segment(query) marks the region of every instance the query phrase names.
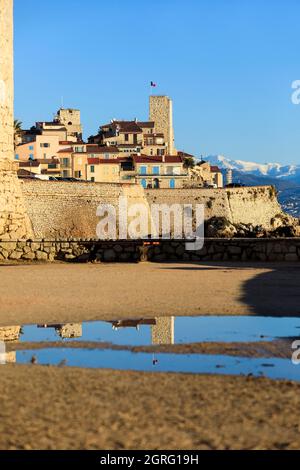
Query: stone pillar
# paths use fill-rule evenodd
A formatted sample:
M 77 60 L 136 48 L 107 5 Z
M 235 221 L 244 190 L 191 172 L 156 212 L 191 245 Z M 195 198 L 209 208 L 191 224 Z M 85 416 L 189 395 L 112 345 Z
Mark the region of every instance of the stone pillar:
M 13 0 L 0 0 L 0 239 L 5 240 L 26 238 L 31 236 L 31 226 L 26 215 L 20 183 L 17 176 L 17 170 L 18 166 L 14 159 L 14 130 L 13 97 L 14 90 L 13 83 Z

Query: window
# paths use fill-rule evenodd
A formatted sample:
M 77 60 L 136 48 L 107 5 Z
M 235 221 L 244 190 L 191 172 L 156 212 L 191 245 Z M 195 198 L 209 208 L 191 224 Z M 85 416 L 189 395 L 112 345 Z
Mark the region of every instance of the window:
M 40 146 L 42 148 L 49 148 L 50 147 L 50 143 L 41 143 Z M 33 150 L 33 146 L 32 149 L 30 150 Z
M 110 155 L 109 154 L 105 154 L 105 158 L 107 161 L 110 157 Z
M 83 153 L 84 152 L 84 148 L 82 147 L 75 147 L 74 149 L 76 153 Z
M 173 179 L 171 179 L 169 183 L 169 185 L 170 189 L 174 189 L 175 187 L 175 180 Z
M 34 155 L 32 154 L 30 154 L 29 157 L 30 160 L 34 160 Z
M 140 174 L 142 175 L 146 175 L 147 173 L 147 166 L 141 166 L 140 169 Z
M 91 182 L 95 182 L 95 178 L 93 177 L 91 177 Z
M 95 166 L 93 165 L 91 165 L 90 170 L 91 173 L 95 173 Z
M 52 165 L 52 163 L 48 165 L 48 169 L 56 169 L 56 165 L 57 166 L 54 162 Z
M 145 179 L 142 179 L 141 182 L 142 187 L 145 189 L 147 188 L 147 183 Z
M 32 146 L 29 146 L 29 150 L 32 151 L 34 150 L 34 146 L 30 145 Z
M 19 155 L 17 153 L 15 156 L 16 161 L 17 160 L 19 160 Z
M 63 165 L 64 167 L 68 167 L 69 165 L 69 159 L 68 158 L 64 158 L 62 159 Z
M 152 169 L 152 174 L 157 175 L 161 174 L 160 173 L 160 167 L 158 166 L 153 166 Z
M 157 149 L 157 156 L 164 156 L 165 152 L 165 149 Z
M 129 134 L 125 134 L 125 141 L 128 142 L 129 140 Z

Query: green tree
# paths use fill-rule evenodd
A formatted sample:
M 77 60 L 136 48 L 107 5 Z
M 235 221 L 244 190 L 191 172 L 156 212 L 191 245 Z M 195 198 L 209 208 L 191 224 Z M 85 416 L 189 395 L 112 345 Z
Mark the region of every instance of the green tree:
M 18 135 L 22 132 L 22 122 L 16 119 L 14 121 L 14 148 L 16 149 L 18 142 L 18 138 L 17 140 Z
M 195 161 L 193 157 L 185 157 L 183 163 L 185 169 L 190 169 L 195 167 Z

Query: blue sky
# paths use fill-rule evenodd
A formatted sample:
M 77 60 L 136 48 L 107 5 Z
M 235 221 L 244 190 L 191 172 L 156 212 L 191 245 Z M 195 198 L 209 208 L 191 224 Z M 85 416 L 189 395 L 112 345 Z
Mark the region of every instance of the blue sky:
M 300 78 L 300 39 L 299 30 L 300 0 L 84 0 L 53 0 L 45 2 L 38 0 L 15 0 L 15 114 L 28 128 L 37 120 L 50 120 L 60 105 L 62 96 L 66 107 L 80 108 L 86 137 L 95 132 L 99 126 L 112 118 L 125 119 L 147 119 L 149 87 L 151 79 L 159 84 L 156 93 L 169 95 L 174 101 L 175 138 L 177 148 L 199 155 L 216 154 L 221 153 L 231 158 L 263 162 L 300 163 L 300 107 L 291 103 L 291 83 Z

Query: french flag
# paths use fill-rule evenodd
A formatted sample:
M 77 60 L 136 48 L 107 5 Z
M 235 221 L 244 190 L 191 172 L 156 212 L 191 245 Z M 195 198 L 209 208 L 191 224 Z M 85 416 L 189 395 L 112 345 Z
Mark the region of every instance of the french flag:
M 157 86 L 157 84 L 155 82 L 151 81 L 151 87 L 156 88 Z

